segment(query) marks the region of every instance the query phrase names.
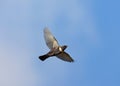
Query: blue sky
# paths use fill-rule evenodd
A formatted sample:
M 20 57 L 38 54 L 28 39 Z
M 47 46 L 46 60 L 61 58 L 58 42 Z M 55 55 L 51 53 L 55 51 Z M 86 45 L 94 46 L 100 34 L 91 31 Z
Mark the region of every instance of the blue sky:
M 72 0 L 41 0 L 1 0 L 0 3 L 0 53 L 1 51 L 0 58 L 0 86 L 120 86 L 120 54 L 120 23 L 119 25 L 120 17 L 120 10 L 119 12 L 120 7 L 119 5 L 120 1 L 114 0 Z M 65 52 L 69 52 L 75 61 L 74 63 L 68 63 L 60 60 L 56 58 L 50 58 L 43 62 L 38 59 L 38 56 L 44 54 L 49 51 L 49 50 L 45 44 L 43 36 L 43 28 L 47 26 L 54 35 L 57 39 L 61 45 L 69 45 Z

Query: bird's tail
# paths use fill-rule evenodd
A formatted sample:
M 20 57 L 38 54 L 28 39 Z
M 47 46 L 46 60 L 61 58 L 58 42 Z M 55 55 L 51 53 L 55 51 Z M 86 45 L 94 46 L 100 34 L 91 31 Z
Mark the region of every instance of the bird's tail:
M 47 59 L 49 56 L 47 55 L 41 55 L 43 56 L 39 56 L 39 59 L 43 61 Z

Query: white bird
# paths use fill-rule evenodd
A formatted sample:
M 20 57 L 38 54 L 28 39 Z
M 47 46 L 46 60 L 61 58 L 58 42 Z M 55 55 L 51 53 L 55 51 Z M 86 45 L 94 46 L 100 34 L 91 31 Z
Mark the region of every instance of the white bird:
M 62 46 L 61 47 L 56 39 L 49 30 L 48 28 L 44 28 L 44 37 L 46 44 L 50 50 L 47 54 L 40 56 L 39 55 L 39 59 L 43 61 L 50 57 L 55 56 L 62 60 L 69 62 L 73 62 L 74 61 L 69 54 L 64 51 L 67 47 L 66 45 Z

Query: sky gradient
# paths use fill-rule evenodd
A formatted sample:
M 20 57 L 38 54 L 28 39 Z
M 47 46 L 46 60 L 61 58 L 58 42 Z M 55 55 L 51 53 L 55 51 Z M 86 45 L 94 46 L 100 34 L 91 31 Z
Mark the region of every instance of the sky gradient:
M 119 12 L 120 7 L 119 5 L 120 1 L 116 0 L 84 0 L 42 0 L 1 0 L 0 3 L 0 62 L 0 86 L 120 86 L 120 33 L 119 35 L 120 29 L 120 10 Z M 75 61 L 74 63 L 68 63 L 56 58 L 50 58 L 43 62 L 38 59 L 38 56 L 47 53 L 49 50 L 45 43 L 43 35 L 43 31 L 44 27 L 48 27 L 53 34 L 61 45 L 68 45 L 67 51 Z

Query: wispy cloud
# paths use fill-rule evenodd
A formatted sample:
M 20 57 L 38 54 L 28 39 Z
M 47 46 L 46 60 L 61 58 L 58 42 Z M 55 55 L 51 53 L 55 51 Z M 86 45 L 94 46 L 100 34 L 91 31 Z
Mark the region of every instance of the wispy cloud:
M 71 38 L 74 36 L 80 36 L 80 34 L 85 35 L 86 39 L 91 41 L 93 37 L 97 37 L 97 33 L 95 24 L 94 17 L 90 11 L 88 13 L 88 9 L 87 6 L 85 6 L 83 2 L 78 2 L 78 0 L 70 1 L 58 0 L 43 0 L 45 1 L 37 0 L 33 1 L 25 0 L 18 1 L 14 0 L 12 0 L 9 2 L 4 2 L 9 0 L 5 0 L 1 3 L 3 4 L 0 9 L 2 13 L 0 19 L 1 17 L 0 24 L 0 31 L 2 40 L 0 43 L 1 48 L 0 49 L 1 52 L 0 57 L 0 69 L 1 67 L 0 76 L 1 86 L 34 86 L 37 84 L 36 83 L 42 86 L 47 86 L 48 84 L 52 86 L 63 86 L 66 82 L 67 77 L 69 72 L 69 65 L 67 65 L 63 62 L 58 59 L 53 58 L 45 62 L 38 63 L 33 64 L 32 60 L 34 59 L 30 58 L 33 54 L 35 48 L 40 50 L 40 54 L 45 52 L 47 51 L 47 48 L 44 41 L 42 32 L 44 26 L 46 26 L 50 27 L 52 32 L 57 32 L 56 35 L 58 34 L 61 36 L 60 32 L 59 31 L 63 30 L 62 34 L 67 35 Z M 31 46 L 38 46 L 34 44 L 39 44 L 39 46 L 34 48 L 32 47 L 31 49 Z M 35 70 L 36 65 L 39 69 Z M 29 43 L 34 41 L 33 45 Z M 42 47 L 46 48 L 44 49 L 38 49 Z M 33 38 L 29 38 L 33 36 L 35 36 Z M 33 35 L 33 34 L 37 34 L 38 35 Z M 36 42 L 41 42 L 39 43 L 41 44 L 37 43 Z M 41 31 L 39 32 L 36 31 Z
M 66 32 L 70 35 L 70 34 L 77 35 L 84 35 L 85 38 L 90 42 L 94 44 L 94 43 L 98 43 L 99 39 L 99 32 L 98 34 L 95 18 L 92 12 L 92 7 L 87 3 L 83 1 L 76 1 L 78 0 L 71 1 L 57 0 L 59 1 L 53 0 L 51 1 L 45 0 L 41 2 L 40 3 L 39 1 L 40 5 L 35 6 L 36 11 L 34 11 L 34 12 L 39 15 L 37 15 L 37 19 L 34 21 L 40 22 L 40 25 L 44 26 L 47 25 L 45 26 L 50 26 L 52 30 L 54 28 L 56 31 L 57 32 L 61 31 L 61 29 L 65 31 Z M 39 2 L 35 2 L 37 3 Z

